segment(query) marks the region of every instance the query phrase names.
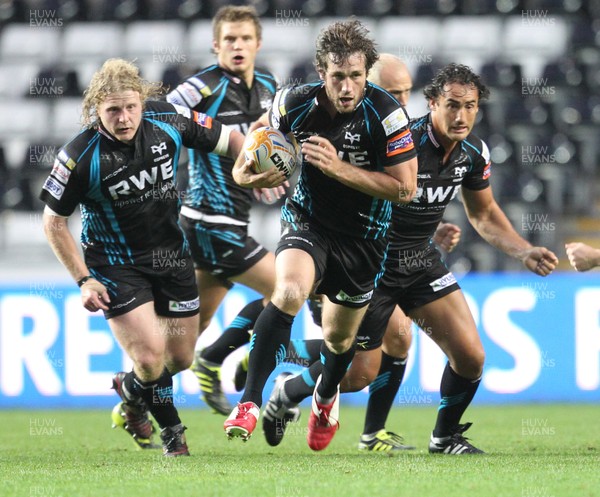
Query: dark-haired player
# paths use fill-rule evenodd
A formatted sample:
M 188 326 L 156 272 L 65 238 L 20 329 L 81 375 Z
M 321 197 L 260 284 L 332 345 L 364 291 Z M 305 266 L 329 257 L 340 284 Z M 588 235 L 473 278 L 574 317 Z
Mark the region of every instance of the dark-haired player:
M 217 309 L 234 282 L 239 282 L 255 290 L 265 297 L 248 303 L 218 339 L 207 347 L 196 352 L 192 369 L 198 378 L 203 398 L 208 405 L 221 414 L 227 415 L 232 409 L 223 392 L 220 380 L 221 366 L 227 355 L 249 341 L 249 332 L 272 294 L 275 281 L 275 256 L 248 235 L 249 213 L 253 197 L 252 191 L 235 184 L 231 174 L 234 161 L 230 158 L 203 151 L 190 150 L 189 183 L 181 213 L 181 222 L 190 243 L 200 298 L 200 334 L 208 327 Z M 276 88 L 274 76 L 266 70 L 255 67 L 255 60 L 261 45 L 261 24 L 255 9 L 248 6 L 227 6 L 219 9 L 213 19 L 213 50 L 217 57 L 216 64 L 210 65 L 184 81 L 166 96 L 169 102 L 185 106 L 213 117 L 245 134 L 253 123 L 270 107 Z
M 308 426 L 307 444 L 314 450 L 322 450 L 329 444 L 338 427 L 339 394 L 338 386 L 354 355 L 354 338 L 381 274 L 387 248 L 387 234 L 391 212 L 391 202 L 409 202 L 416 191 L 416 161 L 412 139 L 405 110 L 389 93 L 367 82 L 367 74 L 379 55 L 361 22 L 352 21 L 332 23 L 321 32 L 317 41 L 316 64 L 322 81 L 285 89 L 276 94 L 269 116 L 270 124 L 285 133 L 292 133 L 302 143 L 303 161 L 300 177 L 293 195 L 282 210 L 282 233 L 276 254 L 276 285 L 271 301 L 257 320 L 252 338 L 247 381 L 242 399 L 224 424 L 226 434 L 247 439 L 256 426 L 265 382 L 277 363 L 284 358 L 294 318 L 311 292 L 323 295 L 322 322 L 324 344 L 321 350 L 323 369 L 316 386 Z M 273 185 L 251 171 L 251 162 L 234 166 L 234 177 L 241 185 L 269 187 Z
M 51 248 L 80 287 L 84 307 L 92 312 L 102 310 L 115 337 L 134 363 L 132 372 L 115 374 L 113 385 L 122 400 L 113 411 L 113 422 L 127 431 L 141 448 L 153 448 L 152 437 L 154 429 L 148 415 L 148 409 L 160 426 L 165 456 L 189 455 L 182 424 L 174 404 L 172 375 L 191 366 L 198 329 L 198 295 L 188 244 L 178 222 L 180 203 L 175 184 L 179 154 L 184 146 L 236 157 L 242 148 L 243 135 L 202 114 L 169 103 L 147 101 L 160 94 L 161 86 L 142 80 L 136 66 L 121 59 L 109 59 L 94 75 L 84 95 L 83 116 L 86 128 L 59 151 L 53 170 L 44 185 L 40 197 L 45 202 L 44 227 Z M 83 259 L 67 226 L 68 218 L 79 204 L 81 208 L 83 228 L 81 238 L 84 255 Z
M 451 64 L 440 70 L 424 91 L 430 110 L 426 116 L 411 121 L 410 127 L 418 156 L 418 192 L 409 204 L 394 204 L 389 249 L 384 274 L 358 332 L 366 351 L 357 355 L 341 385 L 345 391 L 358 391 L 371 384 L 367 415 L 361 446 L 387 442 L 376 438 L 384 428 L 386 419 L 401 382 L 403 371 L 378 375 L 380 354 L 379 349 L 383 339 L 391 359 L 406 357 L 411 341 L 410 329 L 393 314 L 397 305 L 426 331 L 450 359 L 441 380 L 441 398 L 436 424 L 430 438 L 429 449 L 431 453 L 460 454 L 483 452 L 467 441 L 463 434 L 471 423 L 460 424 L 461 418 L 474 396 L 480 382 L 484 360 L 484 352 L 473 318 L 454 275 L 448 271 L 432 242 L 432 237 L 448 203 L 461 191 L 469 221 L 486 241 L 510 256 L 520 259 L 526 268 L 542 277 L 550 274 L 558 262 L 556 256 L 545 247 L 534 247 L 516 232 L 494 199 L 489 182 L 491 170 L 489 152 L 485 143 L 471 133 L 481 99 L 487 98 L 489 92 L 478 76 L 464 65 Z M 285 413 L 311 393 L 322 366 L 317 361 L 305 373 L 277 384 L 265 410 L 279 414 L 272 423 L 262 423 L 268 442 L 276 446 L 283 436 Z

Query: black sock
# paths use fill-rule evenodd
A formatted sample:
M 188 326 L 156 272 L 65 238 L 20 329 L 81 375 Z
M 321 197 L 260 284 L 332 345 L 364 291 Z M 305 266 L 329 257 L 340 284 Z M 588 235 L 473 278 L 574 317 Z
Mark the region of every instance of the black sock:
M 323 341 L 322 339 L 314 339 L 308 340 L 298 339 L 294 339 L 290 341 L 287 353 L 284 362 L 295 364 L 305 367 L 308 367 L 316 361 L 320 361 L 320 352 Z
M 136 388 L 135 381 L 136 376 L 134 372 L 130 370 L 125 376 L 123 380 L 123 393 L 127 400 L 126 403 L 129 405 L 134 405 L 138 404 L 144 400 L 139 394 Z
M 292 403 L 297 404 L 306 398 L 312 396 L 317 379 L 322 372 L 322 363 L 318 360 L 314 362 L 299 375 L 285 382 L 284 387 L 285 394 Z
M 406 368 L 407 358 L 395 358 L 382 351 L 382 358 L 380 368 L 377 376 L 369 386 L 369 395 L 366 413 L 364 429 L 363 434 L 373 434 L 385 428 L 386 421 L 396 395 L 400 387 Z
M 249 331 L 253 329 L 256 321 L 258 317 L 264 308 L 262 299 L 258 299 L 247 304 L 238 314 L 228 327 L 216 341 L 202 351 L 201 357 L 206 360 L 216 364 L 222 364 L 226 357 L 235 350 L 251 341 Z
M 441 398 L 436 424 L 433 433 L 433 437 L 445 437 L 451 435 L 460 421 L 461 417 L 471 402 L 482 379 L 470 380 L 459 375 L 451 369 L 449 362 L 447 364 L 442 377 L 440 390 Z
M 132 375 L 131 385 L 133 383 L 134 390 L 146 403 L 151 413 L 161 428 L 170 427 L 177 425 L 181 423 L 177 410 L 173 402 L 173 384 L 171 375 L 166 367 L 159 378 L 155 380 L 147 382 L 143 382 L 132 372 L 127 374 Z M 128 383 L 127 376 L 125 382 Z
M 251 401 L 260 407 L 262 403 L 262 394 L 266 381 L 277 365 L 282 362 L 286 354 L 286 348 L 289 343 L 294 316 L 282 312 L 271 301 L 257 319 L 251 340 L 247 379 L 244 392 L 240 401 L 241 403 Z
M 354 343 L 349 350 L 340 354 L 336 354 L 330 351 L 324 341 L 321 348 L 321 361 L 323 364 L 322 377 L 316 393 L 320 396 L 324 403 L 328 403 L 328 400 L 334 398 L 337 392 L 337 388 L 350 366 L 355 353 L 355 348 Z

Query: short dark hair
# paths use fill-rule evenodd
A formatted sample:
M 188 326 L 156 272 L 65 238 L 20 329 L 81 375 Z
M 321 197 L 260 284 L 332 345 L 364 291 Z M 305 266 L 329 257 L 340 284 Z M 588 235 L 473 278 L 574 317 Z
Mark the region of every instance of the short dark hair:
M 357 19 L 352 19 L 345 21 L 340 21 L 332 23 L 321 31 L 317 39 L 316 46 L 316 56 L 315 65 L 318 70 L 326 70 L 328 62 L 328 55 L 332 54 L 332 59 L 335 64 L 341 64 L 347 61 L 349 57 L 358 52 L 364 54 L 367 74 L 379 57 L 374 40 L 370 38 L 368 29 Z
M 464 85 L 472 85 L 479 91 L 479 100 L 483 100 L 489 98 L 490 92 L 486 85 L 482 81 L 480 76 L 473 72 L 471 68 L 465 65 L 453 63 L 447 65 L 438 71 L 430 83 L 424 88 L 423 92 L 427 100 L 436 99 L 445 92 L 444 87 L 449 84 L 454 83 L 458 83 Z
M 216 13 L 212 20 L 213 34 L 214 40 L 218 40 L 221 32 L 221 27 L 224 22 L 239 22 L 250 21 L 255 25 L 257 40 L 262 40 L 262 27 L 257 12 L 253 6 L 233 6 L 229 5 L 220 8 Z

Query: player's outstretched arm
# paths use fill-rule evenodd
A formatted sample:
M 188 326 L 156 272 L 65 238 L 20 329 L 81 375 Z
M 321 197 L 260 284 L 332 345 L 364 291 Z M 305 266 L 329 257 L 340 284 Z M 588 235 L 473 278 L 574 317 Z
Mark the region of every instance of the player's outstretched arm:
M 87 276 L 91 274 L 80 254 L 74 239 L 68 228 L 68 218 L 62 217 L 54 214 L 46 207 L 43 216 L 43 221 L 44 231 L 52 250 L 56 256 L 69 272 L 76 282 Z M 111 301 L 106 288 L 101 283 L 92 278 L 86 281 L 81 287 L 82 300 L 84 307 L 90 311 L 94 312 L 99 309 L 108 310 L 106 303 Z
M 600 266 L 600 250 L 592 247 L 584 243 L 578 242 L 571 243 L 567 243 L 565 247 L 568 258 L 571 265 L 575 270 L 580 272 L 587 271 L 595 267 Z
M 558 263 L 558 259 L 553 252 L 544 247 L 534 247 L 514 230 L 510 222 L 493 197 L 491 186 L 481 190 L 470 190 L 463 187 L 462 192 L 464 204 L 469 220 L 478 233 L 490 244 L 508 255 L 521 260 L 525 267 L 536 274 L 546 276 L 552 272 Z
M 371 196 L 400 203 L 409 203 L 416 193 L 416 175 L 418 166 L 416 157 L 410 159 L 395 166 L 387 167 L 385 172 L 369 171 L 351 165 L 338 158 L 337 151 L 330 141 L 320 136 L 312 136 L 302 144 L 302 151 L 305 161 L 318 168 L 325 174 L 348 186 Z

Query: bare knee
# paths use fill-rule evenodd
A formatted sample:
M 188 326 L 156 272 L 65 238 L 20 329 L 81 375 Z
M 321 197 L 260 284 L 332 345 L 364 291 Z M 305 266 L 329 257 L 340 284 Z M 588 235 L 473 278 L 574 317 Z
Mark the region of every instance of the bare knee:
M 299 282 L 289 279 L 278 283 L 274 292 L 272 300 L 275 306 L 282 311 L 295 316 L 300 310 L 302 306 L 309 296 L 309 290 L 305 289 Z
M 347 352 L 351 348 L 354 343 L 355 337 L 353 336 L 348 337 L 346 333 L 338 332 L 333 332 L 329 331 L 326 336 L 324 335 L 324 340 L 327 346 L 333 353 L 337 354 L 341 354 Z
M 454 358 L 451 362 L 452 369 L 459 375 L 468 379 L 476 379 L 481 377 L 485 360 L 485 353 L 482 347 L 478 347 L 469 351 L 469 354 L 464 354 L 459 357 Z
M 392 334 L 387 331 L 382 344 L 382 348 L 387 355 L 398 358 L 403 358 L 407 357 L 412 341 L 412 333 L 410 329 L 401 332 Z
M 145 349 L 143 350 L 138 350 L 132 354 L 132 359 L 134 363 L 136 374 L 144 381 L 149 381 L 158 378 L 161 374 L 164 368 L 163 357 L 162 350 L 161 352 L 149 349 Z
M 340 390 L 344 393 L 357 392 L 362 390 L 368 386 L 376 378 L 376 371 L 370 371 L 369 369 L 359 368 L 355 370 L 351 367 L 344 377 L 340 385 Z
M 194 350 L 189 350 L 191 351 L 179 352 L 177 355 L 169 357 L 167 366 L 170 373 L 174 375 L 179 372 L 190 368 L 193 362 Z

